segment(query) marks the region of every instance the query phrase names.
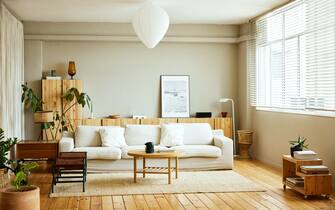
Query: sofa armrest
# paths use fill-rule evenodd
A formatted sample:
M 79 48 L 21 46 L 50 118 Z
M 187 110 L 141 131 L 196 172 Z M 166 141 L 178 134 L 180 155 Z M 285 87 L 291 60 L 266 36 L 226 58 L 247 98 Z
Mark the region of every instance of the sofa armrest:
M 73 150 L 74 148 L 74 139 L 70 137 L 62 137 L 60 141 L 59 142 L 59 152 L 69 152 Z
M 222 134 L 218 135 L 214 135 L 214 145 L 218 147 L 222 150 L 222 158 L 226 160 L 230 165 L 232 169 L 233 167 L 233 161 L 234 157 L 233 152 L 233 140 L 227 137 L 226 137 Z

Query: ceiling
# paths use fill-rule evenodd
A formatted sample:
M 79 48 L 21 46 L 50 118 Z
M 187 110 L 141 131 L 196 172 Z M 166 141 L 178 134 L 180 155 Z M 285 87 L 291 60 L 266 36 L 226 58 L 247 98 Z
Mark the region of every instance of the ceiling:
M 43 21 L 66 22 L 111 22 L 124 23 L 131 22 L 132 17 L 141 6 L 148 1 L 144 0 L 3 0 L 6 6 L 19 18 L 24 21 Z M 250 19 L 272 8 L 289 1 L 290 0 L 151 0 L 166 10 L 170 17 L 171 22 L 177 24 L 183 23 L 216 24 L 239 24 L 247 22 Z

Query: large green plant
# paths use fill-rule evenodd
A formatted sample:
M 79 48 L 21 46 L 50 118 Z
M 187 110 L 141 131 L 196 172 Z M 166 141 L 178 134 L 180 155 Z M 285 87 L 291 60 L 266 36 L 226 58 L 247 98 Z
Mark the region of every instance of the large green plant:
M 32 112 L 34 113 L 38 111 L 42 111 L 42 106 L 43 102 L 41 98 L 35 94 L 35 92 L 30 88 L 27 85 L 23 84 L 21 85 L 22 89 L 22 93 L 21 100 L 24 104 L 26 108 L 31 108 Z
M 4 140 L 4 132 L 0 127 L 0 168 L 7 168 L 9 160 L 8 159 L 8 154 L 10 150 L 17 142 L 17 138 L 9 138 L 6 140 Z
M 74 130 L 73 126 L 67 114 L 71 109 L 73 107 L 79 104 L 80 105 L 84 108 L 87 105 L 91 113 L 92 111 L 92 101 L 90 97 L 85 93 L 83 91 L 81 94 L 77 88 L 71 88 L 65 92 L 63 96 L 64 101 L 65 101 L 63 105 L 63 111 L 62 113 L 56 112 L 54 119 L 56 121 L 58 121 L 57 127 L 56 127 L 55 131 L 58 132 L 62 133 L 64 131 Z

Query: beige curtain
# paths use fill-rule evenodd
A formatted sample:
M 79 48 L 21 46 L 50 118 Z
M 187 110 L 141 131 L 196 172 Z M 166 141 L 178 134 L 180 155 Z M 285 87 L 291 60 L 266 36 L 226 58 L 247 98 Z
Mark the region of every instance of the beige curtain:
M 21 102 L 21 85 L 24 80 L 24 59 L 23 55 L 24 49 L 23 24 L 18 20 L 8 11 L 4 5 L 1 5 L 0 24 L 0 100 L 0 126 L 5 131 L 6 137 L 16 137 L 21 138 L 23 135 L 23 110 Z

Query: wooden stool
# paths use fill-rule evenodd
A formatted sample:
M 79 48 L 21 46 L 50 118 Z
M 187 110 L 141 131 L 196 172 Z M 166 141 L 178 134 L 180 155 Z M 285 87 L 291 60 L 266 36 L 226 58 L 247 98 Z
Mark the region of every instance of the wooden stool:
M 240 155 L 239 158 L 241 158 L 250 159 L 249 150 L 250 146 L 252 145 L 253 139 L 253 133 L 252 131 L 244 130 L 238 130 L 238 137 L 239 151 Z
M 53 167 L 52 191 L 53 193 L 54 191 L 54 186 L 58 183 L 63 183 L 82 182 L 83 184 L 83 192 L 85 192 L 85 186 L 87 174 L 87 153 L 85 152 L 61 152 L 59 158 L 56 159 L 56 163 Z M 70 175 L 64 175 L 66 174 L 72 174 Z M 73 174 L 79 174 L 77 175 L 71 175 Z

